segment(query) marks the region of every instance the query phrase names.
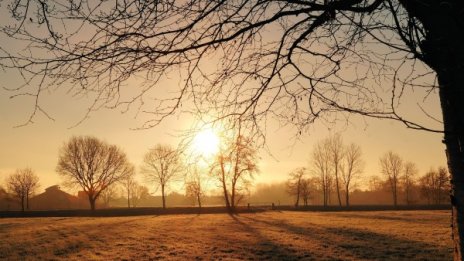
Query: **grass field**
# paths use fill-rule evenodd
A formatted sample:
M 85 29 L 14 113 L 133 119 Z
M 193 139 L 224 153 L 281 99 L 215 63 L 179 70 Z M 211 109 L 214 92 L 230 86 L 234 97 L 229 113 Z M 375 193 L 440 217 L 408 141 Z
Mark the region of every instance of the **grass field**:
M 83 217 L 61 218 L 8 218 L 0 219 L 0 259 L 13 260 L 155 260 L 163 259 L 174 260 L 341 260 L 452 260 L 452 255 L 449 211 L 405 211 L 351 212 L 268 212 L 234 216 L 223 214 L 147 216 L 127 217 L 101 217 L 97 218 Z

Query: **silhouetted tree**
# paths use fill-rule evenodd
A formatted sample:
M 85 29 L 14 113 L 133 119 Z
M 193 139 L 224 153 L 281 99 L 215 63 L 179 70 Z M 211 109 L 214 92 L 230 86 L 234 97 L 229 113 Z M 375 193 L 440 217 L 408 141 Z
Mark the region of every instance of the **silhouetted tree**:
M 229 155 L 231 156 L 230 160 L 232 168 L 230 183 L 231 183 L 231 194 L 230 201 L 232 209 L 236 207 L 249 192 L 250 185 L 255 173 L 259 172 L 258 165 L 257 150 L 253 146 L 253 141 L 249 138 L 244 136 L 239 132 L 238 136 L 230 149 Z
M 108 208 L 110 206 L 110 202 L 116 198 L 117 191 L 117 187 L 113 184 L 114 185 L 109 186 L 101 192 L 101 196 L 100 197 L 102 202 L 104 206 Z
M 255 148 L 255 142 L 250 137 L 246 137 L 241 134 L 241 125 L 236 129 L 232 129 L 224 133 L 221 137 L 221 145 L 215 161 L 211 166 L 210 172 L 219 181 L 223 191 L 226 207 L 229 211 L 233 212 L 240 201 L 248 194 L 250 185 L 255 173 L 259 171 L 257 164 L 257 151 Z
M 449 189 L 449 177 L 447 172 L 444 167 L 439 167 L 438 170 L 431 169 L 423 176 L 419 179 L 419 183 L 420 189 L 422 196 L 426 198 L 428 203 L 438 204 L 442 203 L 447 193 L 446 193 Z
M 368 181 L 368 190 L 371 191 L 378 191 L 383 190 L 385 183 L 379 176 L 371 176 Z
M 185 184 L 185 192 L 187 197 L 191 198 L 197 203 L 199 208 L 203 207 L 202 206 L 202 200 L 205 195 L 205 193 L 203 185 L 204 180 L 203 182 L 204 177 L 200 174 L 196 164 L 194 165 L 192 172 L 189 176 L 188 179 Z
M 132 207 L 136 207 L 140 204 L 139 203 L 148 198 L 149 194 L 149 190 L 146 186 L 138 184 L 139 183 L 135 182 L 133 188 L 131 189 L 131 193 L 130 198 L 132 205 Z
M 404 165 L 403 174 L 401 177 L 402 185 L 405 194 L 406 204 L 409 205 L 412 203 L 412 192 L 415 182 L 415 176 L 417 175 L 418 171 L 415 163 L 411 162 L 406 162 Z
M 303 200 L 304 206 L 308 206 L 309 205 L 309 201 L 311 194 L 311 183 L 310 179 L 306 178 L 301 181 L 301 196 Z
M 22 211 L 29 208 L 29 198 L 35 191 L 38 188 L 39 184 L 38 182 L 39 180 L 38 176 L 34 173 L 32 169 L 28 168 L 23 169 L 19 169 L 14 173 L 8 176 L 6 182 L 7 188 L 20 202 Z
M 364 162 L 362 159 L 362 152 L 360 146 L 353 143 L 345 148 L 343 162 L 341 172 L 342 180 L 344 185 L 346 206 L 350 206 L 350 193 L 352 189 L 354 179 L 359 178 L 359 175 L 363 173 L 364 167 Z
M 403 161 L 399 155 L 390 151 L 389 151 L 380 158 L 381 171 L 383 175 L 385 175 L 388 179 L 390 187 L 392 193 L 393 201 L 394 206 L 396 207 L 398 203 L 398 187 L 400 179 L 400 176 L 403 171 Z
M 437 194 L 438 204 L 440 204 L 448 200 L 449 199 L 448 194 L 449 196 L 450 184 L 450 178 L 448 172 L 446 168 L 442 166 L 441 166 L 439 167 L 438 168 L 438 196 Z
M 304 182 L 306 174 L 306 168 L 302 167 L 296 169 L 289 173 L 289 178 L 287 182 L 287 192 L 295 198 L 295 207 L 298 207 L 300 198 L 303 196 L 303 191 Z
M 400 121 L 410 128 L 441 132 L 408 119 L 401 112 L 401 100 L 413 105 L 412 100 L 405 99 L 411 87 L 418 86 L 426 92 L 438 90 L 441 103 L 444 131 L 449 167 L 452 177 L 453 232 L 455 259 L 461 261 L 464 248 L 461 240 L 464 236 L 464 152 L 461 148 L 464 140 L 464 94 L 462 90 L 464 51 L 462 13 L 464 2 L 457 0 L 440 1 L 432 0 L 318 0 L 310 1 L 242 0 L 234 2 L 201 0 L 183 1 L 146 1 L 132 0 L 110 4 L 91 4 L 80 0 L 67 2 L 28 0 L 11 0 L 8 5 L 12 18 L 1 30 L 9 37 L 28 42 L 28 48 L 21 54 L 2 47 L 1 52 L 10 52 L 0 57 L 3 68 L 17 68 L 28 84 L 14 90 L 17 98 L 24 94 L 35 98 L 35 108 L 32 112 L 29 122 L 42 110 L 40 97 L 47 87 L 69 81 L 73 83 L 70 92 L 77 94 L 93 94 L 97 97 L 89 112 L 104 106 L 129 108 L 133 104 L 145 105 L 144 94 L 180 68 L 185 70 L 184 84 L 179 92 L 146 106 L 155 108 L 153 121 L 148 121 L 145 127 L 152 126 L 181 107 L 182 101 L 193 100 L 192 107 L 201 112 L 211 107 L 221 112 L 218 118 L 233 117 L 247 118 L 256 123 L 264 121 L 268 115 L 276 115 L 286 123 L 293 123 L 300 129 L 317 119 L 330 121 L 329 113 L 339 112 Z M 122 100 L 120 93 L 126 82 L 145 74 L 146 85 L 131 97 Z M 214 69 L 204 67 L 213 59 L 219 61 Z M 439 88 L 434 85 L 435 74 Z
M 21 178 L 19 175 L 13 174 L 7 178 L 6 182 L 8 191 L 12 194 L 20 201 L 21 205 L 21 210 L 24 211 L 25 209 L 25 191 L 21 183 Z
M 204 196 L 204 194 L 202 190 L 201 183 L 197 180 L 191 180 L 193 181 L 189 181 L 185 184 L 186 196 L 193 199 L 198 205 L 199 208 L 203 207 L 202 206 L 202 199 Z
M 120 180 L 121 186 L 122 184 L 124 191 L 125 196 L 126 194 L 127 202 L 127 207 L 130 208 L 131 206 L 131 198 L 132 192 L 135 188 L 137 185 L 135 179 L 135 171 L 127 175 L 122 179 Z
M 342 206 L 341 193 L 340 194 L 341 178 L 341 171 L 343 167 L 342 165 L 345 155 L 345 150 L 341 134 L 336 134 L 327 138 L 327 144 L 330 155 L 330 161 L 334 179 L 335 181 L 335 185 L 339 206 Z
M 73 137 L 66 143 L 62 146 L 59 152 L 59 158 L 56 170 L 65 179 L 68 186 L 78 186 L 87 194 L 89 201 L 91 210 L 95 210 L 95 203 L 105 189 L 115 183 L 121 180 L 134 171 L 134 167 L 129 163 L 124 152 L 114 145 L 110 145 L 94 137 L 86 136 Z
M 327 139 L 318 142 L 315 146 L 312 153 L 311 162 L 312 170 L 319 179 L 323 195 L 323 205 L 327 206 L 330 201 L 330 197 L 332 184 L 330 153 L 330 145 Z
M 148 151 L 145 155 L 142 168 L 142 172 L 144 173 L 147 180 L 155 184 L 161 188 L 162 202 L 163 208 L 166 208 L 166 190 L 170 182 L 172 182 L 180 179 L 184 171 L 184 167 L 181 160 L 179 152 L 168 145 L 164 145 L 158 144 L 153 148 Z

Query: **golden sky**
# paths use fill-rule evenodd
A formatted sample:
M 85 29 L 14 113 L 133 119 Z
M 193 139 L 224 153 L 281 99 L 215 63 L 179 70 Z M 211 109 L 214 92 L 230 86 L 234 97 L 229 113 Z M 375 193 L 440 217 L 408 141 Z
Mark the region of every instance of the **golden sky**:
M 0 71 L 0 185 L 6 176 L 18 168 L 31 167 L 40 176 L 41 189 L 62 182 L 55 170 L 58 159 L 58 151 L 61 145 L 73 135 L 91 135 L 121 147 L 127 154 L 130 161 L 139 168 L 144 154 L 148 149 L 158 143 L 166 143 L 175 146 L 180 141 L 179 132 L 191 126 L 193 120 L 186 115 L 174 115 L 158 126 L 144 130 L 133 130 L 143 124 L 150 116 L 142 115 L 135 117 L 136 113 L 132 109 L 127 113 L 122 113 L 118 110 L 100 110 L 92 114 L 90 118 L 73 127 L 86 113 L 91 97 L 73 97 L 66 92 L 69 86 L 65 86 L 43 93 L 41 104 L 55 121 L 50 120 L 40 114 L 34 118 L 35 123 L 17 128 L 13 127 L 26 122 L 35 104 L 31 97 L 21 97 L 10 99 L 11 93 L 3 88 L 15 87 L 21 80 L 19 75 L 10 71 Z M 313 125 L 294 142 L 296 131 L 289 127 L 279 127 L 279 122 L 269 122 L 267 128 L 267 142 L 271 155 L 261 150 L 260 174 L 256 176 L 256 183 L 267 182 L 284 181 L 291 170 L 298 167 L 309 167 L 309 156 L 314 143 L 332 133 L 341 132 L 345 143 L 355 142 L 361 146 L 366 164 L 364 176 L 379 175 L 379 156 L 390 150 L 398 153 L 406 160 L 416 162 L 422 175 L 430 168 L 446 164 L 442 135 L 408 129 L 401 123 L 385 120 L 366 119 L 357 116 L 350 118 L 349 124 L 343 123 L 332 126 L 325 126 L 319 123 Z M 422 100 L 423 94 L 409 93 L 414 99 L 406 99 L 406 106 L 402 106 L 402 113 L 414 119 L 423 117 L 417 107 L 415 99 Z M 427 112 L 441 119 L 437 93 L 432 93 L 427 100 Z M 7 39 L 0 39 L 0 46 L 13 45 Z M 165 95 L 163 88 L 154 94 Z M 0 11 L 0 16 L 6 10 Z M 169 86 L 164 81 L 160 83 Z
M 29 98 L 9 99 L 9 92 L 0 89 L 0 181 L 17 168 L 31 167 L 39 176 L 42 189 L 61 182 L 60 178 L 55 171 L 60 146 L 73 135 L 92 135 L 119 146 L 127 153 L 129 160 L 138 167 L 141 163 L 144 153 L 151 147 L 158 143 L 167 143 L 175 146 L 180 140 L 177 134 L 191 125 L 191 119 L 186 116 L 173 116 L 158 126 L 147 130 L 131 130 L 143 124 L 144 118 L 134 118 L 134 113 L 121 114 L 118 110 L 101 110 L 94 113 L 91 117 L 75 127 L 71 128 L 85 113 L 86 100 L 73 98 L 59 91 L 46 95 L 46 109 L 56 120 L 51 121 L 42 116 L 36 118 L 35 123 L 15 128 L 15 126 L 24 122 L 33 108 L 33 101 Z M 281 128 L 275 123 L 269 123 L 267 140 L 272 156 L 262 150 L 260 154 L 261 160 L 259 164 L 261 172 L 256 178 L 256 183 L 267 182 L 284 181 L 291 170 L 297 167 L 309 165 L 309 157 L 313 144 L 333 132 L 340 131 L 346 143 L 354 142 L 362 147 L 364 160 L 366 161 L 365 176 L 379 175 L 379 157 L 389 149 L 398 153 L 406 160 L 416 162 L 422 175 L 431 167 L 436 167 L 446 163 L 441 134 L 437 134 L 407 129 L 401 123 L 385 120 L 373 120 L 353 117 L 349 125 L 341 124 L 330 129 L 325 126 L 318 124 L 311 126 L 309 132 L 301 135 L 299 141 L 293 142 L 296 130 L 286 127 Z M 8 75 L 2 75 L 4 82 L 8 82 Z M 138 179 L 143 180 L 140 174 Z

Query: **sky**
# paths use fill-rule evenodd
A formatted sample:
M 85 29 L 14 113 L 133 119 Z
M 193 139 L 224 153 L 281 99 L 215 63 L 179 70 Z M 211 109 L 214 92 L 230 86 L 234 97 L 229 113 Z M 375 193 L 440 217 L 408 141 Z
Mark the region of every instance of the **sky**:
M 73 127 L 86 112 L 86 100 L 73 98 L 60 91 L 48 94 L 46 102 L 47 112 L 56 120 L 52 121 L 40 115 L 33 122 L 25 126 L 15 127 L 26 121 L 33 107 L 33 102 L 28 98 L 10 99 L 8 91 L 0 90 L 0 183 L 17 168 L 32 168 L 40 178 L 41 189 L 56 184 L 61 184 L 62 180 L 55 170 L 58 159 L 59 148 L 73 135 L 91 135 L 116 145 L 123 149 L 132 163 L 139 167 L 147 150 L 158 143 L 170 144 L 175 147 L 180 140 L 179 133 L 190 126 L 192 120 L 184 116 L 174 116 L 169 118 L 159 126 L 144 130 L 134 130 L 142 124 L 144 119 L 136 118 L 130 113 L 123 114 L 116 110 L 101 110 L 92 114 L 90 118 Z M 406 160 L 416 162 L 421 175 L 431 168 L 446 164 L 442 135 L 428 132 L 408 129 L 398 122 L 354 117 L 349 124 L 328 127 L 317 123 L 312 126 L 295 141 L 295 130 L 270 123 L 268 130 L 267 143 L 269 150 L 260 151 L 260 172 L 255 179 L 255 183 L 285 182 L 291 169 L 299 167 L 308 167 L 312 148 L 315 142 L 339 131 L 342 135 L 345 143 L 353 142 L 361 146 L 366 164 L 364 176 L 380 175 L 379 158 L 382 154 L 390 150 L 396 152 Z M 139 180 L 143 182 L 142 174 L 139 174 Z
M 175 146 L 180 142 L 179 133 L 192 125 L 192 119 L 185 115 L 176 114 L 153 128 L 141 130 L 137 129 L 149 118 L 143 115 L 137 117 L 133 110 L 122 114 L 120 110 L 102 109 L 91 114 L 90 118 L 75 126 L 84 116 L 91 99 L 87 97 L 75 97 L 68 93 L 69 86 L 61 86 L 43 93 L 42 102 L 44 109 L 54 120 L 49 119 L 40 113 L 34 118 L 34 122 L 20 127 L 16 127 L 27 121 L 34 108 L 34 100 L 30 97 L 21 96 L 10 100 L 12 93 L 5 89 L 17 86 L 22 81 L 19 75 L 10 71 L 0 71 L 0 184 L 4 183 L 5 177 L 19 168 L 31 167 L 40 178 L 41 189 L 57 184 L 61 184 L 62 180 L 55 170 L 58 160 L 59 148 L 73 135 L 92 135 L 109 143 L 117 145 L 125 151 L 130 161 L 139 169 L 144 155 L 148 149 L 159 143 Z M 444 146 L 441 141 L 444 135 L 408 129 L 402 123 L 386 120 L 371 119 L 353 116 L 348 123 L 343 122 L 336 125 L 327 126 L 317 122 L 311 126 L 295 140 L 296 131 L 288 126 L 282 126 L 277 122 L 269 122 L 267 128 L 267 141 L 268 151 L 260 151 L 259 173 L 255 179 L 255 183 L 281 182 L 286 180 L 289 172 L 298 167 L 309 167 L 311 150 L 315 143 L 333 133 L 340 132 L 346 144 L 353 142 L 361 146 L 366 164 L 364 174 L 365 180 L 371 175 L 380 175 L 379 157 L 389 150 L 396 152 L 406 160 L 416 163 L 421 175 L 431 168 L 446 165 Z M 427 99 L 427 111 L 435 117 L 441 118 L 437 93 L 433 92 Z M 410 110 L 407 106 L 402 110 L 412 118 L 419 118 L 417 107 Z M 4 46 L 16 44 L 1 38 L 0 43 Z M 405 102 L 413 105 L 417 103 L 413 99 Z M 413 94 L 411 96 L 421 100 L 422 96 Z M 139 180 L 144 180 L 139 173 Z

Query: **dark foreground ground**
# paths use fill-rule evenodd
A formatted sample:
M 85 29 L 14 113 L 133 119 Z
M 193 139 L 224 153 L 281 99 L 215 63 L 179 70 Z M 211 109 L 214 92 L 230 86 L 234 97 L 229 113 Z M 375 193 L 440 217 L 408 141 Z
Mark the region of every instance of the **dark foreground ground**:
M 234 216 L 225 214 L 136 216 L 128 217 L 60 217 L 34 218 L 0 218 L 0 259 L 7 260 L 156 260 L 160 259 L 175 260 L 349 260 L 452 260 L 452 254 L 450 228 L 450 212 L 441 210 L 416 211 L 311 212 L 273 211 L 254 213 L 244 213 Z

